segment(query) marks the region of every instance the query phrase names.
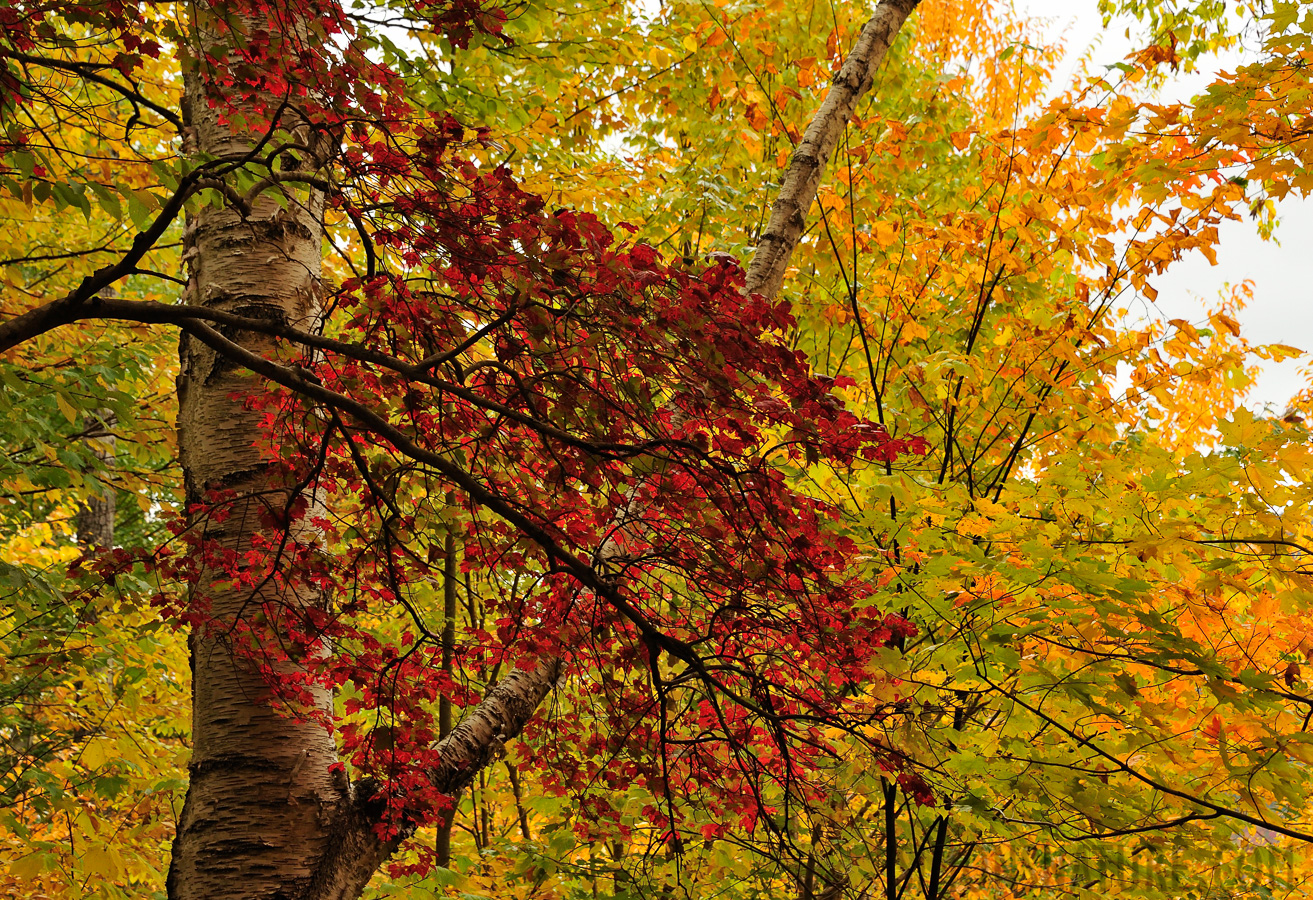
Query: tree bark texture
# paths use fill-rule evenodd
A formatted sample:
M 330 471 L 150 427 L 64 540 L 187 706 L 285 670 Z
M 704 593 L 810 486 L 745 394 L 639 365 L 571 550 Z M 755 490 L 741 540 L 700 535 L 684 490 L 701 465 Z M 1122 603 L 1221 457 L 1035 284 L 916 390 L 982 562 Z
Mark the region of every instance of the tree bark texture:
M 442 760 L 440 767 L 429 775 L 436 788 L 453 797 L 472 780 L 480 770 L 499 755 L 504 744 L 518 735 L 563 674 L 563 663 L 559 658 L 545 657 L 533 669 L 515 669 L 490 690 L 483 700 L 456 725 L 450 735 L 438 744 Z M 390 840 L 380 840 L 373 827 L 378 818 L 371 813 L 368 795 L 369 784 L 363 783 L 354 787 L 350 813 L 342 817 L 332 835 L 331 847 L 302 897 L 306 900 L 356 900 L 376 870 L 398 847 L 406 834 Z
M 116 498 L 113 486 L 106 484 L 100 494 L 88 496 L 78 509 L 75 522 L 78 542 L 84 549 L 109 549 L 114 546 L 116 511 Z M 102 462 L 105 470 L 111 469 L 115 466 L 116 439 L 114 429 L 116 422 L 113 413 L 108 410 L 100 410 L 97 414 L 85 416 L 86 434 L 91 452 Z
M 757 247 L 747 273 L 745 291 L 773 298 L 779 293 L 792 254 L 806 229 L 806 215 L 814 201 L 827 164 L 860 99 L 871 87 L 875 73 L 904 23 L 921 0 L 883 0 L 863 29 L 794 152 L 765 231 Z
M 264 900 L 298 897 L 326 848 L 330 825 L 346 804 L 346 786 L 328 772 L 336 757 L 335 740 L 321 725 L 287 715 L 248 655 L 233 652 L 232 628 L 256 614 L 262 601 L 300 608 L 323 601 L 311 591 L 268 584 L 255 592 L 226 585 L 214 572 L 206 572 L 195 590 L 209 606 L 214 625 L 195 629 L 190 638 L 193 685 L 193 748 L 188 792 L 175 839 L 167 889 L 170 900 Z M 184 235 L 184 258 L 188 263 L 187 303 L 254 317 L 289 321 L 309 328 L 318 314 L 323 200 L 307 190 L 284 207 L 267 196 L 256 199 L 249 211 L 207 208 L 188 219 Z M 188 504 L 200 502 L 207 490 L 217 488 L 236 492 L 230 514 L 222 523 L 211 520 L 190 523 L 225 549 L 248 550 L 264 509 L 281 510 L 290 499 L 288 489 L 261 458 L 258 412 L 231 397 L 259 389 L 262 380 L 184 333 L 180 345 L 178 440 Z M 197 78 L 188 78 L 184 103 L 187 151 L 212 157 L 238 157 L 250 149 L 252 138 L 221 125 Z M 275 342 L 268 337 L 229 331 L 227 337 L 255 353 L 272 354 Z M 331 715 L 333 699 L 328 690 L 314 689 L 312 705 Z M 293 660 L 282 664 L 294 670 L 304 665 Z

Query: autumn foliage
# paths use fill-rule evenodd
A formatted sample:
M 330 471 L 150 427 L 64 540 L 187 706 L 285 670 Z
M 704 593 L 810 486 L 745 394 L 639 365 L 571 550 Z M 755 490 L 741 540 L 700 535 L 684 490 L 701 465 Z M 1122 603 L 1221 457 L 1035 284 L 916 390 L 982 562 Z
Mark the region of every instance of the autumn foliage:
M 772 188 L 871 11 L 844 6 L 678 2 L 649 8 L 411 3 L 371 6 L 244 0 L 193 8 L 115 2 L 0 6 L 1 205 L 15 228 L 0 311 L 4 400 L 0 687 L 0 889 L 35 896 L 183 894 L 161 863 L 182 813 L 189 743 L 187 647 L 217 646 L 265 686 L 258 705 L 333 735 L 332 775 L 392 859 L 368 894 L 561 896 L 717 895 L 826 897 L 1181 896 L 1184 882 L 1232 897 L 1306 892 L 1313 795 L 1310 711 L 1308 393 L 1280 417 L 1245 405 L 1255 362 L 1298 357 L 1295 347 L 1251 344 L 1241 324 L 1249 287 L 1229 287 L 1194 321 L 1153 315 L 1154 279 L 1193 251 L 1212 259 L 1228 219 L 1272 233 L 1280 199 L 1308 191 L 1313 99 L 1306 72 L 1312 15 L 1286 0 L 1229 14 L 1204 5 L 1119 3 L 1139 42 L 1124 60 L 1053 83 L 1058 49 L 1000 5 L 921 4 L 843 134 L 778 298 L 745 290 L 745 267 L 765 230 Z M 177 333 L 245 378 L 229 400 L 257 423 L 260 483 L 183 480 L 172 431 Z M 227 215 L 271 246 L 322 249 L 322 276 L 288 308 L 198 295 L 196 230 Z M 515 673 L 551 673 L 533 717 L 462 758 L 446 739 Z M 1248 35 L 1242 62 L 1189 102 L 1170 99 L 1173 75 L 1203 66 Z M 114 547 L 77 546 L 78 511 L 107 491 L 118 499 Z

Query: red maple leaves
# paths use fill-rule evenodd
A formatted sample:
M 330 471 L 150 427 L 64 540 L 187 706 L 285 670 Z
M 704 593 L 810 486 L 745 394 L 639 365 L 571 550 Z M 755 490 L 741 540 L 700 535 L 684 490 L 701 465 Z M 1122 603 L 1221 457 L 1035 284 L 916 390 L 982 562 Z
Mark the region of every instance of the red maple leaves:
M 483 133 L 409 107 L 399 78 L 367 58 L 338 6 L 244 3 L 205 23 L 212 102 L 253 129 L 311 128 L 338 144 L 314 183 L 334 218 L 359 239 L 360 272 L 323 297 L 327 325 L 312 334 L 266 323 L 286 340 L 277 387 L 255 387 L 246 401 L 264 410 L 269 465 L 283 480 L 249 542 L 221 546 L 204 535 L 239 499 L 215 485 L 177 528 L 183 553 L 167 547 L 147 562 L 162 576 L 197 585 L 215 577 L 253 597 L 240 622 L 214 622 L 192 591 L 159 594 L 158 603 L 192 628 L 222 627 L 293 715 L 314 716 L 338 731 L 351 769 L 376 780 L 390 813 L 383 828 L 430 819 L 445 805 L 426 775 L 438 764 L 436 705 L 441 696 L 466 705 L 496 673 L 547 654 L 565 659 L 571 701 L 590 714 L 555 718 L 529 728 L 531 751 L 561 790 L 640 783 L 667 802 L 652 805 L 652 819 L 678 837 L 676 797 L 699 796 L 721 819 L 756 826 L 786 792 L 819 792 L 814 774 L 838 749 L 837 734 L 865 742 L 888 706 L 860 689 L 877 653 L 915 633 L 912 624 L 873 605 L 871 586 L 853 574 L 857 549 L 835 504 L 803 489 L 815 466 L 845 469 L 927 449 L 851 414 L 836 393 L 847 385 L 816 375 L 787 339 L 794 322 L 787 304 L 743 292 L 743 269 L 723 255 L 706 264 L 669 263 L 647 243 L 619 243 L 597 217 L 549 205 L 519 186 L 507 168 L 482 166 L 459 152 Z M 430 550 L 440 536 L 455 532 L 461 545 L 465 620 L 454 674 L 444 671 L 431 596 L 445 574 Z M 471 3 L 426 7 L 458 47 L 475 32 L 497 33 L 500 18 Z M 340 710 L 315 710 L 309 687 L 340 691 Z M 260 599 L 301 590 L 323 601 L 281 605 Z M 928 800 L 924 784 L 905 774 L 905 788 Z M 591 796 L 597 821 L 606 820 L 604 799 Z M 121 554 L 102 570 L 137 561 Z

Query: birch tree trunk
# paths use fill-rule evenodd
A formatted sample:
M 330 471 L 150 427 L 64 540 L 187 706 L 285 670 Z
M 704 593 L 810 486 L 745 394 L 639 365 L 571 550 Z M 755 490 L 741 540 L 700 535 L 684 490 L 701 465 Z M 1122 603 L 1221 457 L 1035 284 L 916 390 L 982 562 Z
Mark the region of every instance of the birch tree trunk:
M 746 291 L 774 299 L 781 288 L 791 256 L 806 229 L 806 215 L 814 201 L 827 164 L 858 103 L 871 88 L 876 72 L 908 17 L 921 0 L 882 0 L 863 29 L 791 157 L 784 181 L 772 206 L 772 213 L 746 274 Z
M 249 657 L 233 651 L 233 627 L 252 622 L 262 601 L 299 608 L 324 602 L 315 592 L 268 583 L 254 592 L 229 586 L 214 572 L 205 572 L 196 590 L 209 606 L 215 626 L 195 629 L 190 637 L 193 684 L 193 746 L 188 793 L 177 830 L 168 880 L 168 896 L 174 900 L 249 900 L 298 897 L 325 852 L 330 826 L 347 803 L 347 787 L 328 772 L 336 759 L 335 740 L 321 725 L 288 716 Z M 187 220 L 183 255 L 189 264 L 186 303 L 310 327 L 318 314 L 323 200 L 312 190 L 291 193 L 286 209 L 269 196 L 256 197 L 249 210 L 206 208 Z M 184 333 L 180 343 L 178 439 L 188 505 L 202 501 L 205 490 L 220 488 L 236 493 L 228 517 L 190 523 L 223 548 L 246 551 L 260 529 L 261 512 L 286 507 L 290 493 L 260 456 L 259 412 L 231 398 L 258 390 L 262 380 Z M 202 83 L 193 75 L 186 83 L 184 113 L 186 150 L 212 158 L 238 158 L 249 151 L 257 136 L 233 132 L 207 103 Z M 273 351 L 273 340 L 246 332 L 226 335 L 245 348 L 263 355 Z M 312 706 L 331 715 L 333 698 L 327 690 L 313 689 Z

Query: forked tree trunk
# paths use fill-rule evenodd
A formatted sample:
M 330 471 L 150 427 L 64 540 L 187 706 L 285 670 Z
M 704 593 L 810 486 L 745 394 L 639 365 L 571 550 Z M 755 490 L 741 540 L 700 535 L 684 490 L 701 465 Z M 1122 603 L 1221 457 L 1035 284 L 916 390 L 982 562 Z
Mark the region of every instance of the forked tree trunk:
M 328 775 L 337 753 L 331 736 L 319 726 L 280 715 L 262 676 L 231 652 L 222 628 L 192 634 L 194 744 L 190 786 L 174 845 L 168 884 L 170 900 L 356 900 L 378 866 L 395 850 L 398 841 L 380 841 L 366 794 Z M 317 316 L 322 230 L 320 200 L 309 191 L 286 209 L 269 199 L 258 199 L 246 216 L 234 209 L 205 209 L 188 222 L 185 241 L 190 270 L 188 303 L 307 325 Z M 200 500 L 208 487 L 236 491 L 232 514 L 221 523 L 205 524 L 208 537 L 236 550 L 247 547 L 258 530 L 261 507 L 285 504 L 287 493 L 261 460 L 256 414 L 229 396 L 257 388 L 259 381 L 199 341 L 183 337 L 181 348 L 179 442 L 189 502 Z M 771 297 L 778 291 L 830 152 L 898 31 L 919 0 L 882 0 L 801 143 L 748 276 L 750 289 Z M 517 735 L 562 674 L 561 660 L 545 658 L 533 669 L 512 671 L 441 742 L 442 766 L 430 776 L 442 790 L 454 793 L 494 757 L 501 744 Z M 187 149 L 210 156 L 241 153 L 252 145 L 255 135 L 235 134 L 219 124 L 194 79 L 186 86 Z M 228 626 L 253 613 L 251 593 L 222 587 L 210 575 L 198 587 L 217 621 Z M 256 599 L 295 605 L 322 603 L 313 593 L 273 595 L 268 588 Z M 227 336 L 257 354 L 272 351 L 272 341 L 249 333 Z M 329 712 L 333 697 L 323 690 L 312 701 Z

